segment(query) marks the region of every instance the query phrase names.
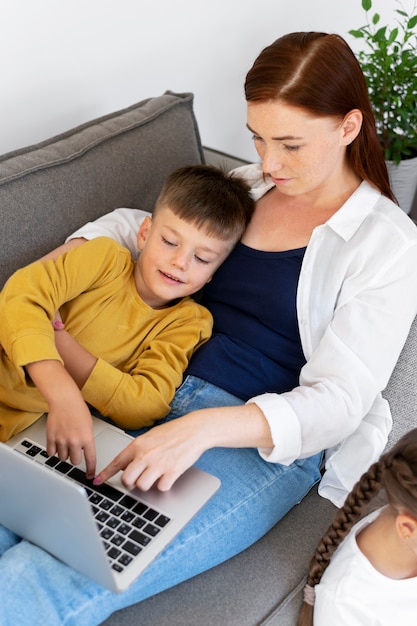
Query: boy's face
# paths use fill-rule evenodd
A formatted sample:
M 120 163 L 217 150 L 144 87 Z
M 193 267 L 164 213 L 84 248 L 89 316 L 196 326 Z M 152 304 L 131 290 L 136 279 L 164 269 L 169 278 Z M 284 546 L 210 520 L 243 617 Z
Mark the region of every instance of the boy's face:
M 177 217 L 167 206 L 162 206 L 152 219 L 147 216 L 141 225 L 137 237 L 137 243 L 140 253 L 135 270 L 135 278 L 137 290 L 142 299 L 152 308 L 161 308 L 171 302 L 197 292 L 209 281 L 214 273 L 234 247 L 235 241 L 226 241 L 207 235 L 204 230 Z

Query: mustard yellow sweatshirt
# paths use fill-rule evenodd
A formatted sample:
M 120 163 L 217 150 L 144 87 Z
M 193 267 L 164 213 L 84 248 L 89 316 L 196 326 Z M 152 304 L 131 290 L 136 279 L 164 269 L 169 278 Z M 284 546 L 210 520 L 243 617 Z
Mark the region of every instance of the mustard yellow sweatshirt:
M 32 423 L 47 410 L 47 403 L 25 373 L 24 364 L 46 359 L 62 360 L 56 349 L 51 321 L 59 308 L 67 331 L 98 360 L 91 374 L 81 391 L 86 401 L 123 428 L 134 429 L 149 425 L 169 412 L 169 404 L 182 380 L 183 373 L 194 350 L 210 337 L 213 320 L 209 312 L 190 298 L 185 298 L 174 305 L 160 310 L 154 310 L 142 301 L 137 292 L 133 276 L 134 263 L 128 251 L 109 238 L 100 237 L 71 250 L 54 261 L 36 262 L 16 272 L 8 281 L 0 294 L 0 440 L 5 441 Z

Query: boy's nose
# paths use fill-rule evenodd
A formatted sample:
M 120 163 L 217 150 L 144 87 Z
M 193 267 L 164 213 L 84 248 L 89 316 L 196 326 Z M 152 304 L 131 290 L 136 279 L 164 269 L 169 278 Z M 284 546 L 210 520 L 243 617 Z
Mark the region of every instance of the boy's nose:
M 179 251 L 177 253 L 173 255 L 172 262 L 173 265 L 178 268 L 184 271 L 185 270 L 187 269 L 189 262 L 189 257 L 185 252 Z

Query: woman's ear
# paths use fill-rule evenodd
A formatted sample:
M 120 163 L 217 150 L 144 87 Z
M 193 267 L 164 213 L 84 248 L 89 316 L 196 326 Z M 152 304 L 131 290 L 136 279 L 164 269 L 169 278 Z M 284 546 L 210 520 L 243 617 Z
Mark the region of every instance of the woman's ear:
M 356 138 L 360 132 L 362 125 L 363 120 L 363 116 L 362 112 L 358 109 L 354 109 L 347 113 L 342 122 L 343 138 L 345 145 L 351 144 Z
M 152 223 L 152 219 L 150 216 L 146 216 L 142 222 L 139 228 L 137 236 L 137 247 L 139 251 L 142 251 L 146 241 L 149 234 Z

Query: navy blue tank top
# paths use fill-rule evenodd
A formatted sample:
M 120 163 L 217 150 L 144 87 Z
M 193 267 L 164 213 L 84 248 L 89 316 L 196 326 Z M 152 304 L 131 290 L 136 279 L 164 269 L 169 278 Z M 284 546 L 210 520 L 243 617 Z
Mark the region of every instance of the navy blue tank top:
M 301 346 L 296 313 L 296 297 L 298 281 L 305 248 L 281 252 L 265 252 L 250 248 L 240 243 L 217 271 L 212 281 L 205 286 L 202 301 L 214 316 L 213 337 L 197 350 L 191 360 L 186 373 L 206 380 L 244 400 L 261 393 L 270 392 L 282 393 L 298 386 L 299 374 L 305 360 Z

